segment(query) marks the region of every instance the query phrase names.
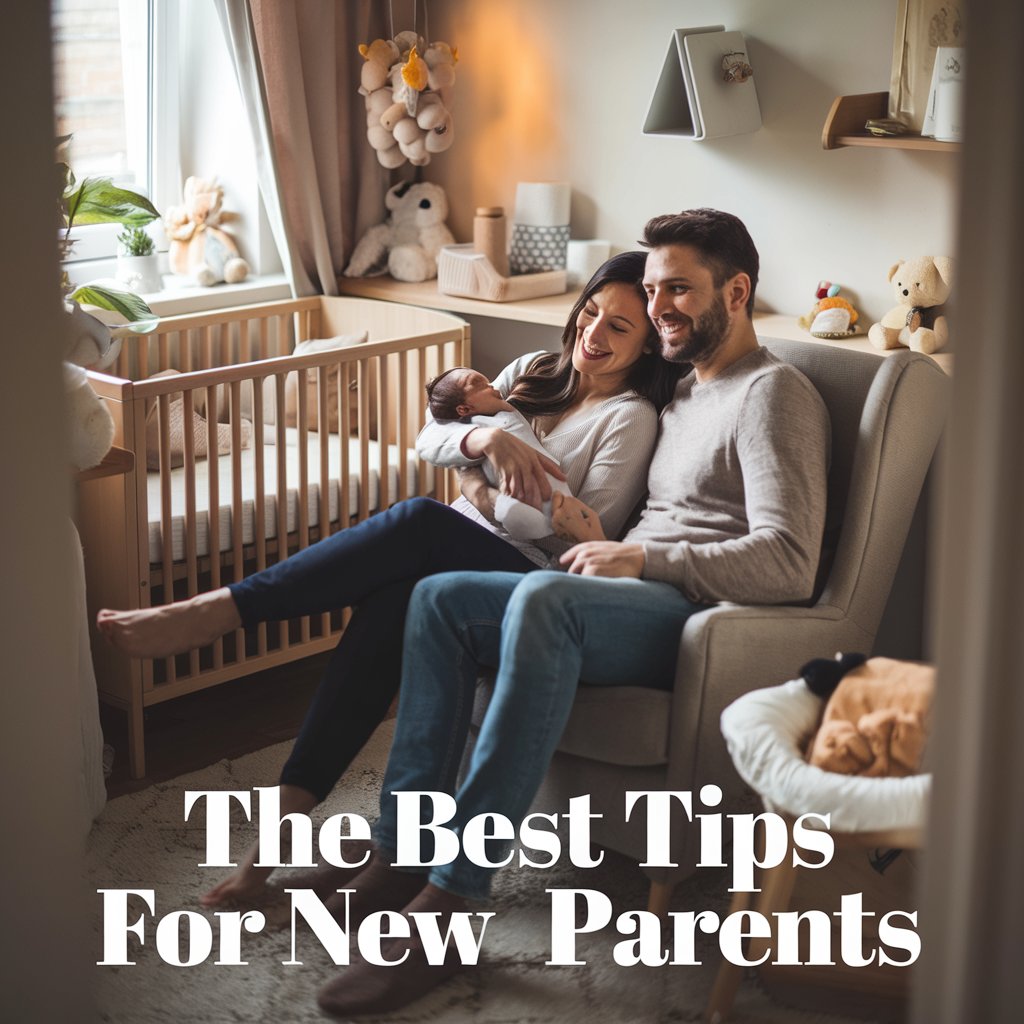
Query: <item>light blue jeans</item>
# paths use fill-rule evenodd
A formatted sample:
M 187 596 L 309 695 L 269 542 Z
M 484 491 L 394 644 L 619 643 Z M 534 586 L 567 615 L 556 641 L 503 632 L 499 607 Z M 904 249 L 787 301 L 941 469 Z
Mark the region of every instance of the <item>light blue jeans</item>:
M 455 796 L 458 812 L 445 826 L 460 835 L 465 823 L 480 813 L 500 813 L 519 826 L 539 788 L 570 713 L 578 681 L 592 685 L 638 685 L 672 688 L 681 629 L 688 617 L 705 606 L 693 604 L 670 584 L 643 580 L 585 577 L 548 570 L 525 574 L 501 572 L 452 572 L 421 579 L 413 593 L 405 626 L 402 677 L 396 731 L 381 796 L 381 816 L 374 835 L 381 852 L 393 863 L 397 847 L 396 791 L 441 791 Z M 470 899 L 486 899 L 494 870 L 473 864 L 460 850 L 453 863 L 430 868 L 429 879 L 435 886 Z M 468 736 L 478 676 L 486 668 L 498 668 L 493 697 L 486 712 L 465 779 L 456 791 L 456 778 Z M 487 857 L 496 862 L 512 844 L 491 839 L 487 844 Z M 423 856 L 432 854 L 432 843 L 423 842 Z

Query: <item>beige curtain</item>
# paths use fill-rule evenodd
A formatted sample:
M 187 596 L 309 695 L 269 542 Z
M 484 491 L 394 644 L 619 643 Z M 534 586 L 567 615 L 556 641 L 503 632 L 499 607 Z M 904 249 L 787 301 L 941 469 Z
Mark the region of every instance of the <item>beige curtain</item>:
M 282 3 L 277 0 L 249 0 L 266 100 L 281 210 L 291 250 L 293 286 L 297 295 L 338 293 L 337 280 L 354 246 L 366 229 L 384 218 L 383 196 L 389 180 L 365 140 L 365 113 L 363 97 L 357 93 L 362 60 L 357 45 L 386 34 L 383 5 L 366 0 L 304 0 L 300 3 Z
M 295 295 L 338 294 L 337 279 L 357 241 L 368 227 L 384 219 L 383 194 L 390 181 L 365 140 L 365 107 L 358 88 L 362 59 L 357 46 L 386 33 L 382 5 L 366 0 L 303 0 L 299 3 L 270 0 L 214 0 L 231 54 L 250 124 L 257 159 L 260 187 L 269 222 Z

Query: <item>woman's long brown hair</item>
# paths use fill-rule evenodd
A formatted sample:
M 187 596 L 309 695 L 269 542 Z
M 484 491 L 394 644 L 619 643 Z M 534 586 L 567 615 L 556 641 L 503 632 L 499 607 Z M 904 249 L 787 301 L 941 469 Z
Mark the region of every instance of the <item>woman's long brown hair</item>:
M 531 417 L 555 414 L 563 411 L 572 405 L 577 395 L 580 383 L 580 373 L 573 367 L 572 358 L 577 330 L 577 319 L 591 298 L 609 284 L 624 283 L 634 288 L 646 307 L 646 297 L 642 283 L 646 257 L 646 252 L 632 251 L 613 256 L 602 265 L 587 284 L 571 311 L 562 335 L 562 349 L 560 353 L 545 353 L 535 358 L 514 383 L 507 399 L 523 415 Z M 670 400 L 680 377 L 690 369 L 687 365 L 670 363 L 660 357 L 658 336 L 650 323 L 648 342 L 652 352 L 642 354 L 632 368 L 625 386 L 650 401 L 659 412 Z

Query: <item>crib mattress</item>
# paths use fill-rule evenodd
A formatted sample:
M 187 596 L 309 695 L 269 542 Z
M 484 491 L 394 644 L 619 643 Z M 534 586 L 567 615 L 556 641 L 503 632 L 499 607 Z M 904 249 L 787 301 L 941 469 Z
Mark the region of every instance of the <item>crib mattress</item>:
M 329 520 L 333 523 L 339 520 L 341 463 L 341 444 L 349 444 L 349 517 L 359 512 L 361 490 L 366 487 L 368 510 L 378 512 L 380 503 L 380 443 L 369 441 L 369 472 L 366 480 L 362 480 L 359 441 L 330 434 L 327 491 Z M 320 439 L 316 433 L 307 434 L 308 457 L 306 494 L 303 502 L 299 479 L 300 448 L 297 429 L 286 430 L 286 520 L 288 533 L 298 529 L 302 505 L 307 525 L 314 526 L 320 522 Z M 166 483 L 170 496 L 170 532 L 172 559 L 179 562 L 185 558 L 186 526 L 186 471 L 184 467 L 172 470 Z M 230 454 L 218 458 L 217 547 L 221 552 L 230 550 L 234 542 L 232 522 L 233 479 Z M 241 514 L 242 544 L 252 544 L 257 537 L 255 448 L 241 452 Z M 209 480 L 211 465 L 206 459 L 195 462 L 196 555 L 210 555 L 211 545 Z M 162 520 L 164 494 L 159 472 L 148 473 L 148 538 L 150 563 L 162 562 L 165 525 Z M 263 536 L 269 539 L 277 536 L 278 508 L 277 445 L 263 446 L 264 479 Z M 392 503 L 399 498 L 398 447 L 387 445 L 388 499 Z M 414 450 L 405 449 L 408 493 L 418 493 L 419 461 Z M 425 465 L 424 491 L 433 490 L 433 467 Z

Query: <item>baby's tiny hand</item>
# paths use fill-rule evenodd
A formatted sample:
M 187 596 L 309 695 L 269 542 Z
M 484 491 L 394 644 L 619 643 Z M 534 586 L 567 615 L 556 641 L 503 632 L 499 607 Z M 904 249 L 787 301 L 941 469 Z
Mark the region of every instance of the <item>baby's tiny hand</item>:
M 606 539 L 598 515 L 591 508 L 574 496 L 557 491 L 552 495 L 551 506 L 552 527 L 556 536 L 565 541 L 577 543 L 585 541 Z

